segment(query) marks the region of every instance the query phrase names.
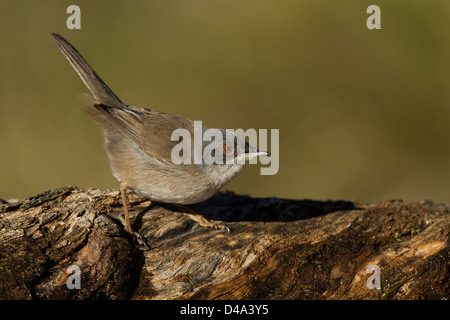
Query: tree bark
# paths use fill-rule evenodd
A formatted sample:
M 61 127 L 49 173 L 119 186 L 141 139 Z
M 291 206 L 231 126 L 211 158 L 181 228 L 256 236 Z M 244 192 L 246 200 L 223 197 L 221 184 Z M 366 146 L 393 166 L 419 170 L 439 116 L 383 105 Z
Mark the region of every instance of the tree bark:
M 200 227 L 181 209 L 171 204 L 153 203 L 132 193 L 128 192 L 134 231 L 141 236 L 125 233 L 122 222 L 122 204 L 118 191 L 64 187 L 40 194 L 22 201 L 0 200 L 0 299 L 448 299 L 450 294 L 450 214 L 448 204 L 435 204 L 430 201 L 415 202 L 389 201 L 376 204 L 361 204 L 348 201 L 322 201 L 269 198 L 253 198 L 220 191 L 212 199 L 190 207 L 209 219 L 222 221 L 233 231 Z M 72 288 L 78 278 L 79 288 Z

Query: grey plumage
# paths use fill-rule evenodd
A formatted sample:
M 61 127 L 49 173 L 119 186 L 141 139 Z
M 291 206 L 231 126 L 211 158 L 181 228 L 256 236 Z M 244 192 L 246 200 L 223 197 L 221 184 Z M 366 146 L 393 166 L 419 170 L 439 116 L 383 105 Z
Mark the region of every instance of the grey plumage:
M 104 133 L 106 150 L 114 176 L 121 182 L 136 192 L 152 200 L 171 203 L 190 204 L 206 200 L 222 187 L 231 181 L 239 172 L 245 164 L 232 163 L 216 164 L 173 164 L 170 153 L 178 141 L 171 141 L 172 132 L 176 129 L 185 129 L 192 133 L 194 129 L 194 122 L 186 118 L 157 111 L 138 107 L 128 106 L 122 102 L 95 72 L 76 49 L 66 40 L 61 35 L 52 34 L 58 46 L 74 68 L 94 97 L 95 103 L 87 106 L 86 110 L 96 121 Z M 241 137 L 224 130 L 217 129 L 222 133 L 224 142 L 228 138 L 242 143 L 244 149 L 239 151 L 247 157 L 251 157 L 265 154 L 248 145 Z M 203 132 L 208 128 L 202 128 Z

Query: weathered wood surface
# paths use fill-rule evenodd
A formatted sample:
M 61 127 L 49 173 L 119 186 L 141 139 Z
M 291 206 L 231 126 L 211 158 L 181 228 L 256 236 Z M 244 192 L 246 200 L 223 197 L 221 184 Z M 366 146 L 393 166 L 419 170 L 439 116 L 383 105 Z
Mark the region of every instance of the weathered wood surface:
M 212 220 L 223 220 L 232 230 L 231 234 L 225 231 L 200 227 L 176 206 L 151 202 L 129 193 L 134 221 L 133 227 L 149 245 L 147 249 L 125 232 L 120 220 L 122 208 L 119 192 L 66 187 L 43 193 L 22 201 L 0 201 L 0 299 L 261 299 L 448 299 L 450 294 L 450 221 L 449 206 L 426 201 L 410 203 L 399 201 L 391 201 L 369 205 L 343 201 L 286 200 L 277 198 L 259 199 L 227 193 L 219 193 L 211 199 L 192 207 Z M 68 268 L 71 264 L 80 267 L 81 289 L 67 288 Z M 381 273 L 381 290 L 369 289 L 366 282 L 372 274 L 367 272 L 368 266 L 377 266 Z

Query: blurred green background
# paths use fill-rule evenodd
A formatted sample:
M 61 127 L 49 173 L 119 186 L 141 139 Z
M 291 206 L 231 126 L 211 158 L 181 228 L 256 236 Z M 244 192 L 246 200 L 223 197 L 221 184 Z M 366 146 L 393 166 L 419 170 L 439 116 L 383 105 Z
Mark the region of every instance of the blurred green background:
M 280 128 L 280 167 L 277 175 L 259 176 L 259 165 L 248 166 L 226 189 L 253 196 L 270 197 L 356 200 L 364 203 L 392 199 L 449 201 L 450 194 L 450 1 L 276 0 L 238 0 L 68 1 L 1 1 L 0 6 L 0 150 L 0 197 L 6 199 L 27 197 L 48 189 L 68 185 L 83 187 L 118 188 L 118 183 L 111 174 L 103 147 L 103 137 L 96 124 L 81 110 L 77 95 L 88 91 L 56 46 L 49 33 L 60 33 L 73 43 L 116 94 L 127 104 L 147 107 L 201 121 L 209 128 Z M 371 3 L 381 6 L 382 30 L 368 30 L 366 9 Z M 81 30 L 68 30 L 66 7 L 75 3 L 81 7 Z

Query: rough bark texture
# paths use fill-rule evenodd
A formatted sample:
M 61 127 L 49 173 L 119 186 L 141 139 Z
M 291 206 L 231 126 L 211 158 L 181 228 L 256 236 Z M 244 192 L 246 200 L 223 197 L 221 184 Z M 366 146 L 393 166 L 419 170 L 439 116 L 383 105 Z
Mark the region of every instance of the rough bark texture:
M 259 199 L 228 193 L 219 193 L 209 200 L 191 207 L 210 219 L 224 221 L 232 229 L 231 233 L 221 230 L 200 227 L 178 208 L 168 204 L 154 203 L 129 193 L 134 230 L 140 234 L 149 247 L 142 246 L 133 236 L 126 233 L 121 222 L 122 207 L 119 192 L 92 189 L 82 190 L 70 186 L 43 193 L 22 201 L 0 201 L 0 299 L 270 299 L 448 299 L 450 294 L 450 221 L 449 206 L 426 201 L 409 203 L 400 201 L 390 201 L 371 205 L 342 201 L 289 200 L 274 198 Z M 68 269 L 72 265 L 80 267 L 81 289 L 68 289 L 67 283 L 72 274 Z M 381 276 L 381 289 L 368 289 L 367 280 L 377 274 L 366 271 L 371 266 L 377 266 Z

